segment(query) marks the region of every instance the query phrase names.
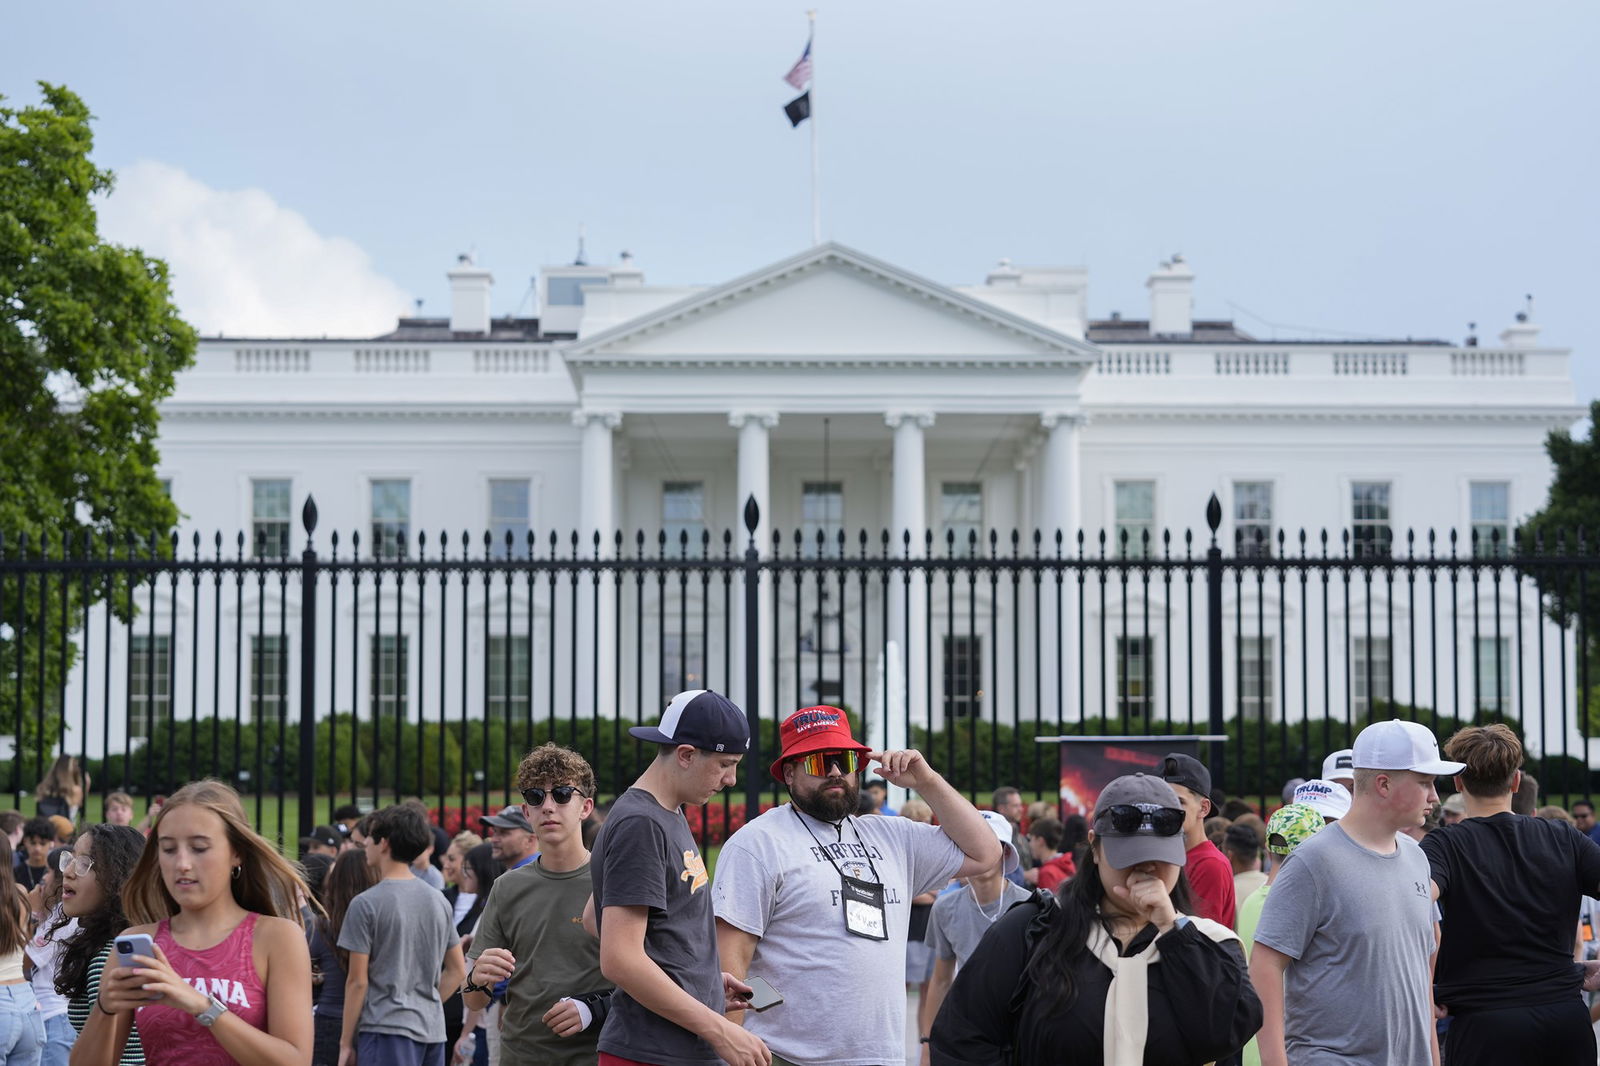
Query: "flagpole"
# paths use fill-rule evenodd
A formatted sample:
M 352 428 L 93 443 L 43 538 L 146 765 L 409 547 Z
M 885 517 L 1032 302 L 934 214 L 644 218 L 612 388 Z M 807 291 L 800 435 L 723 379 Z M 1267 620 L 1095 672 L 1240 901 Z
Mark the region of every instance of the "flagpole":
M 818 149 L 815 36 L 816 10 L 812 9 L 807 12 L 810 28 L 811 79 L 809 88 L 810 110 L 811 186 L 811 217 L 813 246 L 822 244 L 820 216 L 820 175 Z

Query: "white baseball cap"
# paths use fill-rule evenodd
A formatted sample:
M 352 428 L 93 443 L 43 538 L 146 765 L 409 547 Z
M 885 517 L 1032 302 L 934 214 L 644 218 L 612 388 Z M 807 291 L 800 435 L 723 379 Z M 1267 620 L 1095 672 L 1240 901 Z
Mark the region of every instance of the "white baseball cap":
M 1322 766 L 1321 779 L 1330 781 L 1346 779 L 1353 779 L 1353 749 L 1345 749 L 1331 753 L 1324 761 Z
M 1398 720 L 1370 724 L 1356 737 L 1352 761 L 1354 769 L 1404 770 L 1437 776 L 1453 776 L 1465 769 L 1465 763 L 1441 760 L 1437 740 L 1427 728 L 1417 723 Z
M 1343 785 L 1331 780 L 1315 779 L 1301 783 L 1294 791 L 1293 802 L 1310 806 L 1326 819 L 1342 818 L 1349 813 L 1352 800 L 1349 790 Z
M 1012 839 L 1013 827 L 1003 814 L 989 809 L 979 812 L 1001 843 L 1003 853 L 1002 874 L 1009 874 L 1020 866 L 1020 858 Z

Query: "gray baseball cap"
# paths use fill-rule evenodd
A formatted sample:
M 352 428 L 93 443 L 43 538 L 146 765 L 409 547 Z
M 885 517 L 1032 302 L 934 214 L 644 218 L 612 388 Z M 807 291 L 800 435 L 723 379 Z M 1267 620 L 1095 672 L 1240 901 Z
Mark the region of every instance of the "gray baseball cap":
M 1115 869 L 1124 869 L 1148 861 L 1158 861 L 1183 866 L 1186 862 L 1186 850 L 1182 833 L 1183 811 L 1180 800 L 1171 786 L 1161 778 L 1140 773 L 1114 779 L 1100 793 L 1095 805 L 1093 826 L 1096 837 L 1101 843 L 1106 863 Z M 1113 824 L 1111 807 L 1137 807 L 1145 816 L 1132 832 L 1119 829 Z M 1174 829 L 1169 833 L 1158 832 L 1157 822 Z

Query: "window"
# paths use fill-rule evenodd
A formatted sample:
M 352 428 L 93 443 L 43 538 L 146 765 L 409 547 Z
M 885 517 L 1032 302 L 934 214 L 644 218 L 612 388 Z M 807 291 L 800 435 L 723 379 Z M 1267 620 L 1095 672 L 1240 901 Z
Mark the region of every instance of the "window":
M 1470 487 L 1470 513 L 1473 556 L 1484 557 L 1509 555 L 1510 525 L 1510 486 L 1508 482 L 1471 482 Z
M 530 482 L 525 479 L 490 479 L 489 484 L 489 525 L 494 555 L 503 558 L 526 558 L 529 550 L 528 536 L 530 529 Z M 507 547 L 508 533 L 511 541 L 509 553 Z
M 404 635 L 375 635 L 371 638 L 369 691 L 370 695 L 370 712 L 374 719 L 382 718 L 405 717 L 408 712 L 408 637 Z
M 252 635 L 250 649 L 250 710 L 253 718 L 269 718 L 277 714 L 284 699 L 287 674 L 287 649 L 281 635 Z
M 683 535 L 687 534 L 687 544 L 690 554 L 699 554 L 703 551 L 704 515 L 704 484 L 698 481 L 667 481 L 662 486 L 662 531 L 666 534 L 665 542 L 666 552 L 680 552 Z
M 1273 643 L 1270 638 L 1240 637 L 1239 642 L 1239 698 L 1241 719 L 1258 720 L 1271 716 L 1274 708 L 1274 666 Z
M 411 486 L 409 480 L 397 479 L 371 481 L 372 554 L 376 557 L 393 558 L 404 556 L 409 538 L 409 523 L 411 507 Z
M 581 306 L 585 303 L 584 288 L 607 285 L 610 277 L 603 275 L 597 276 L 552 276 L 546 278 L 546 303 L 552 306 Z
M 1114 485 L 1114 506 L 1115 518 L 1114 545 L 1118 554 L 1137 556 L 1145 555 L 1154 545 L 1154 513 L 1155 483 L 1151 481 L 1117 481 Z
M 804 482 L 802 497 L 802 555 L 815 558 L 818 554 L 818 538 L 820 533 L 824 546 L 821 554 L 836 554 L 838 550 L 839 536 L 842 531 L 842 487 L 840 482 Z
M 526 635 L 489 636 L 487 650 L 486 713 L 490 720 L 525 721 L 529 719 L 531 708 L 531 659 L 529 643 Z
M 162 492 L 168 499 L 172 499 L 173 479 L 169 477 L 159 479 L 159 484 Z
M 941 487 L 941 504 L 940 546 L 951 544 L 950 534 L 954 535 L 952 550 L 957 554 L 968 554 L 976 536 L 976 550 L 981 553 L 985 548 L 982 499 L 982 485 L 976 482 L 944 482 Z
M 1387 482 L 1353 482 L 1352 487 L 1352 551 L 1355 558 L 1388 558 L 1392 542 L 1391 511 L 1391 485 Z
M 943 697 L 945 718 L 977 717 L 981 709 L 982 641 L 980 637 L 955 637 L 943 637 Z
M 1118 709 L 1122 715 L 1132 717 L 1150 714 L 1154 691 L 1154 638 L 1136 637 L 1118 637 L 1116 651 L 1117 657 L 1116 666 Z
M 701 633 L 666 633 L 661 650 L 661 691 L 664 701 L 680 691 L 705 688 L 704 638 Z
M 148 739 L 154 727 L 170 722 L 172 694 L 170 637 L 131 634 L 129 646 L 127 731 L 130 739 Z
M 1510 643 L 1508 638 L 1478 637 L 1476 641 L 1474 699 L 1477 711 L 1502 716 L 1510 709 L 1511 679 Z
M 1352 639 L 1351 657 L 1352 710 L 1355 715 L 1365 715 L 1371 712 L 1375 703 L 1392 702 L 1392 651 L 1390 638 L 1356 637 Z
M 251 483 L 252 501 L 252 535 L 253 555 L 257 558 L 284 558 L 289 554 L 291 481 L 284 479 L 253 479 Z
M 1273 485 L 1269 482 L 1235 482 L 1233 488 L 1234 525 L 1237 544 L 1237 553 L 1240 558 L 1271 557 L 1274 533 L 1273 524 Z

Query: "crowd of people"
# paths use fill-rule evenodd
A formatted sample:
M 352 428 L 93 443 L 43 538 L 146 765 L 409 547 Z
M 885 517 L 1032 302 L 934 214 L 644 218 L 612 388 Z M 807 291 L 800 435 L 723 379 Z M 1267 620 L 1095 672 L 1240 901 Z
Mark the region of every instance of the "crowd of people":
M 1469 1066 L 1486 1063 L 1595 1064 L 1596 1046 L 1584 992 L 1600 985 L 1594 928 L 1600 890 L 1600 833 L 1591 803 L 1541 807 L 1516 734 L 1502 724 L 1462 728 L 1445 745 L 1414 722 L 1376 722 L 1324 761 L 1321 778 L 1286 783 L 1281 807 L 1265 812 L 1215 792 L 1205 763 L 1183 751 L 1105 785 L 1087 816 L 1000 787 L 981 811 L 915 750 L 874 750 L 857 740 L 840 708 L 805 707 L 785 717 L 769 772 L 789 798 L 734 831 L 710 868 L 683 812 L 735 783 L 750 742 L 745 712 L 720 694 L 698 689 L 674 696 L 658 724 L 630 730 L 658 753 L 642 775 L 602 809 L 594 771 L 579 751 L 547 743 L 524 755 L 510 784 L 520 799 L 451 838 L 416 799 L 367 813 L 348 805 L 304 839 L 295 862 L 256 832 L 234 790 L 212 779 L 193 782 L 151 807 L 139 826 L 131 796 L 107 795 L 104 821 L 78 828 L 89 781 L 72 759 L 59 760 L 39 789 L 40 813 L 0 812 L 10 862 L 0 862 L 0 1018 L 0 1056 L 6 1065 L 319 1066 L 885 1066 L 906 1061 L 908 1022 L 931 1066 L 1064 1063 Z M 1435 787 L 1442 777 L 1457 787 L 1442 804 Z

